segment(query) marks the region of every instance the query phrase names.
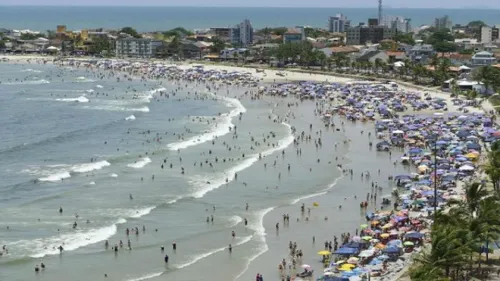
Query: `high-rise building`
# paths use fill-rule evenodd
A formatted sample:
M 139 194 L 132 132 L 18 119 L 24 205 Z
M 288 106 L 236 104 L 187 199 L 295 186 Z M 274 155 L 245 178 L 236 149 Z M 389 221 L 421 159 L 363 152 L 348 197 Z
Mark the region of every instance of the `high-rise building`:
M 446 15 L 440 18 L 435 18 L 433 26 L 438 30 L 447 29 L 451 30 L 452 28 L 452 22 L 448 15 Z
M 484 44 L 489 44 L 499 39 L 499 31 L 500 31 L 499 27 L 496 26 L 492 27 L 486 26 L 482 26 L 480 32 L 480 42 Z
M 364 26 L 360 25 L 355 27 L 351 27 L 347 29 L 346 40 L 347 45 L 364 45 L 368 43 L 372 43 L 374 44 L 379 43 L 383 40 L 388 39 L 392 39 L 394 35 L 394 30 L 385 26 L 376 25 L 368 26 Z
M 344 33 L 350 26 L 350 22 L 347 18 L 346 16 L 341 13 L 340 13 L 333 17 L 329 17 L 328 28 L 329 32 L 342 33 Z
M 236 46 L 241 47 L 247 47 L 253 43 L 253 33 L 254 31 L 252 26 L 249 20 L 245 19 L 244 21 L 232 28 L 230 33 L 231 43 Z
M 399 16 L 393 16 L 387 15 L 386 17 L 385 15 L 383 20 L 380 24 L 384 26 L 386 26 L 395 30 L 399 33 L 407 33 L 412 32 L 411 21 L 411 19 L 406 18 Z

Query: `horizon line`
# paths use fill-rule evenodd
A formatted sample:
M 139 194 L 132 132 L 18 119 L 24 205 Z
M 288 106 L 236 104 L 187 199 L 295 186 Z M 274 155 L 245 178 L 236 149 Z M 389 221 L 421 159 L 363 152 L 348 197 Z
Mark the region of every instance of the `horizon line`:
M 346 7 L 324 6 L 292 6 L 288 7 L 272 6 L 230 6 L 222 5 L 200 6 L 199 5 L 193 6 L 163 5 L 114 5 L 110 4 L 102 5 L 89 5 L 79 4 L 61 5 L 51 4 L 45 5 L 17 4 L 13 5 L 7 4 L 0 4 L 0 7 L 55 7 L 59 8 L 72 7 L 99 7 L 97 8 L 112 7 L 114 8 L 119 7 L 150 8 L 162 8 L 166 7 L 173 8 L 278 8 L 285 9 L 312 8 L 310 9 L 318 8 L 341 9 L 368 9 L 377 8 L 377 5 L 372 6 L 358 7 Z M 425 10 L 427 9 L 450 10 L 462 10 L 466 9 L 471 10 L 500 10 L 500 7 L 473 7 L 475 8 L 467 7 L 458 7 L 454 8 L 440 7 L 394 7 L 388 6 L 383 9 L 406 9 L 410 10 L 415 9 Z

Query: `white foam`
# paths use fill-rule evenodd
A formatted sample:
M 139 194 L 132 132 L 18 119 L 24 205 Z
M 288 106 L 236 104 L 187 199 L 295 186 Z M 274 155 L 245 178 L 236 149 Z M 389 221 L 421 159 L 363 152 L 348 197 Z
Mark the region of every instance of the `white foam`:
M 78 80 L 85 80 L 86 78 L 82 76 L 75 78 Z
M 133 115 L 131 115 L 125 118 L 125 120 L 127 120 L 132 121 L 136 119 L 137 118 Z
M 131 168 L 134 168 L 139 169 L 144 167 L 148 164 L 151 163 L 151 159 L 148 157 L 146 157 L 139 160 L 134 163 L 126 165 Z
M 84 92 L 90 93 L 93 93 L 95 91 L 93 89 L 89 89 Z
M 33 252 L 35 252 L 29 256 L 35 258 L 41 258 L 50 255 L 55 255 L 60 253 L 58 247 L 62 245 L 64 249 L 64 252 L 71 251 L 106 240 L 116 234 L 117 230 L 116 224 L 126 223 L 126 219 L 119 219 L 116 223 L 109 226 L 94 229 L 77 231 L 76 233 L 63 234 L 46 238 L 41 238 L 30 241 L 19 241 L 12 244 L 23 245 Z
M 103 168 L 111 165 L 110 163 L 105 160 L 96 162 L 91 163 L 83 164 L 76 165 L 72 167 L 72 171 L 78 173 L 85 173 L 90 172 L 95 170 L 99 170 Z
M 249 167 L 259 160 L 259 153 L 247 156 L 244 160 L 235 166 L 232 167 L 223 172 L 221 175 L 216 178 L 209 178 L 211 179 L 203 178 L 192 178 L 190 182 L 191 183 L 201 188 L 200 190 L 196 191 L 193 195 L 194 198 L 201 198 L 207 193 L 218 188 L 223 185 L 229 182 L 234 180 L 235 174 Z M 263 158 L 270 155 L 277 151 L 283 150 L 293 143 L 294 137 L 291 131 L 291 126 L 285 123 L 281 123 L 288 128 L 289 132 L 287 136 L 278 142 L 279 145 L 264 151 L 261 154 Z M 206 184 L 208 180 L 211 184 Z
M 148 112 L 151 110 L 146 106 L 138 108 L 134 108 L 115 106 L 86 106 L 83 108 L 90 109 L 98 110 L 115 111 L 119 111 L 138 112 Z
M 116 178 L 119 176 L 117 174 L 113 173 L 109 175 L 111 176 L 110 177 Z
M 43 72 L 41 70 L 27 69 L 25 70 L 20 71 L 23 72 L 28 72 L 39 73 Z
M 162 272 L 156 272 L 158 273 L 153 273 L 144 275 L 140 277 L 131 279 L 127 279 L 126 281 L 141 281 L 157 277 L 162 275 L 164 273 Z
M 89 99 L 82 95 L 83 96 L 81 96 L 77 98 L 60 98 L 56 99 L 57 101 L 70 102 L 89 103 Z
M 25 81 L 11 82 L 5 83 L 3 84 L 10 85 L 21 85 L 25 84 L 32 85 L 45 84 L 49 84 L 50 82 L 46 80 L 42 79 L 38 80 Z
M 96 85 L 96 88 L 103 88 L 103 86 L 101 85 Z
M 213 125 L 209 132 L 193 137 L 185 141 L 177 142 L 172 143 L 167 146 L 169 149 L 174 151 L 179 149 L 183 149 L 210 141 L 217 137 L 220 137 L 229 133 L 230 129 L 229 128 L 234 126 L 232 123 L 232 118 L 237 116 L 241 113 L 246 112 L 246 108 L 242 105 L 240 101 L 234 98 L 220 97 L 213 95 L 217 98 L 224 100 L 228 106 L 235 108 L 228 113 L 222 115 L 219 118 L 221 121 Z
M 257 212 L 256 224 L 251 224 L 248 226 L 256 232 L 256 238 L 262 245 L 261 249 L 254 255 L 250 257 L 245 265 L 244 269 L 233 279 L 236 280 L 239 278 L 248 270 L 251 263 L 260 256 L 265 253 L 269 250 L 266 240 L 265 236 L 266 236 L 265 228 L 263 222 L 265 215 L 274 209 L 274 207 L 271 207 L 264 209 Z
M 71 177 L 71 173 L 87 173 L 95 170 L 99 170 L 107 166 L 112 165 L 108 162 L 105 160 L 91 163 L 79 164 L 71 166 L 64 164 L 60 164 L 47 166 L 50 170 L 36 168 L 34 169 L 25 169 L 20 172 L 36 175 L 43 175 L 44 177 L 37 178 L 39 181 L 50 182 L 55 182 L 63 180 Z
M 205 253 L 194 256 L 192 260 L 183 264 L 175 266 L 177 267 L 175 268 L 181 269 L 191 265 L 203 259 L 219 252 L 223 251 L 227 249 L 226 247 L 221 247 Z M 242 238 L 240 242 L 237 243 L 232 247 L 239 246 L 248 242 L 252 239 L 253 236 L 247 236 Z
M 132 218 L 139 218 L 143 216 L 148 215 L 153 210 L 157 207 L 155 206 L 149 206 L 151 207 L 142 208 L 144 209 L 135 210 L 135 213 L 130 215 L 129 217 Z
M 229 228 L 235 227 L 236 226 L 244 220 L 240 217 L 235 215 L 235 216 L 230 217 L 229 222 L 230 220 L 230 224 Z
M 60 172 L 55 174 L 54 174 L 43 177 L 38 179 L 39 181 L 48 182 L 55 182 L 63 180 L 71 177 L 70 173 L 68 172 Z
M 163 92 L 167 91 L 167 89 L 163 87 L 150 91 L 151 94 L 154 94 L 159 92 Z
M 95 185 L 95 182 L 93 181 L 88 184 L 90 185 Z

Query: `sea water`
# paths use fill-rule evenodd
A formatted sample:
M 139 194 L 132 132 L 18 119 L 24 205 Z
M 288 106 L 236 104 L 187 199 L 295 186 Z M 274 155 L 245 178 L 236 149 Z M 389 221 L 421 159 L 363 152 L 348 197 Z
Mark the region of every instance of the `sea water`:
M 0 107 L 0 178 L 0 244 L 6 245 L 10 253 L 0 258 L 0 280 L 27 280 L 34 277 L 34 266 L 43 262 L 48 268 L 37 277 L 43 280 L 99 280 L 107 273 L 109 280 L 250 280 L 258 271 L 268 276 L 276 273 L 275 265 L 286 255 L 288 240 L 297 241 L 307 254 L 308 263 L 314 263 L 316 246 L 310 244 L 311 236 L 331 240 L 334 234 L 351 231 L 362 223 L 363 216 L 353 195 L 364 197 L 370 190 L 368 181 L 359 180 L 359 172 L 370 170 L 375 180 L 383 184 L 389 194 L 387 176 L 403 171 L 392 164 L 393 160 L 369 148 L 366 133 L 362 137 L 359 132 L 373 130 L 370 124 L 342 124 L 336 119 L 337 129 L 324 127 L 314 110 L 316 101 L 303 101 L 299 107 L 286 105 L 299 101 L 291 99 L 266 98 L 262 100 L 250 100 L 244 87 L 223 86 L 221 90 L 209 92 L 200 84 L 168 81 L 124 81 L 117 83 L 114 77 L 106 78 L 89 71 L 51 66 L 0 64 Z M 296 146 L 293 139 L 302 132 L 315 138 L 322 137 L 323 147 L 316 148 L 313 141 Z M 312 201 L 321 203 L 307 222 L 298 209 L 303 202 L 312 208 Z M 274 226 L 286 212 L 298 220 L 276 232 Z M 356 169 L 354 177 L 343 176 L 337 164 Z M 125 244 L 116 254 L 110 249 L 121 241 Z M 139 233 L 126 236 L 125 229 L 139 228 Z M 165 253 L 171 257 L 167 266 L 163 260 Z M 173 242 L 177 243 L 177 252 L 170 249 Z M 230 255 L 227 250 L 229 243 L 234 249 Z M 108 250 L 103 246 L 107 239 L 110 244 Z M 129 238 L 133 249 L 126 249 Z M 58 246 L 63 246 L 64 252 L 59 254 Z M 341 212 L 337 208 L 339 204 L 345 205 Z M 273 123 L 276 115 L 283 119 Z

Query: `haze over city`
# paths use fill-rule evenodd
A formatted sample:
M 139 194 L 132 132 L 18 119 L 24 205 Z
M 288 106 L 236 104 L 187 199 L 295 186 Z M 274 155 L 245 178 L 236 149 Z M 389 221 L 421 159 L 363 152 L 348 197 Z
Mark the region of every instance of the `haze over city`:
M 115 1 L 117 0 L 81 0 L 69 2 L 64 0 L 49 0 L 45 1 L 31 0 L 0 0 L 0 5 L 44 5 L 83 6 L 203 6 L 252 7 L 339 7 L 360 8 L 373 7 L 377 5 L 376 1 L 372 0 L 358 0 L 347 3 L 334 2 L 327 0 L 311 0 L 306 2 L 297 0 L 275 0 L 271 1 L 263 0 L 257 0 L 246 3 L 240 3 L 228 0 L 215 0 L 211 1 L 199 0 L 171 0 L 167 1 L 157 0 L 146 0 L 138 2 L 131 0 Z M 469 0 L 449 0 L 435 1 L 431 0 L 411 1 L 385 0 L 383 6 L 394 8 L 444 8 L 448 9 L 453 8 L 459 9 L 464 8 L 474 8 L 478 9 L 493 8 L 500 8 L 500 1 L 496 0 L 486 0 L 476 1 L 472 4 Z

